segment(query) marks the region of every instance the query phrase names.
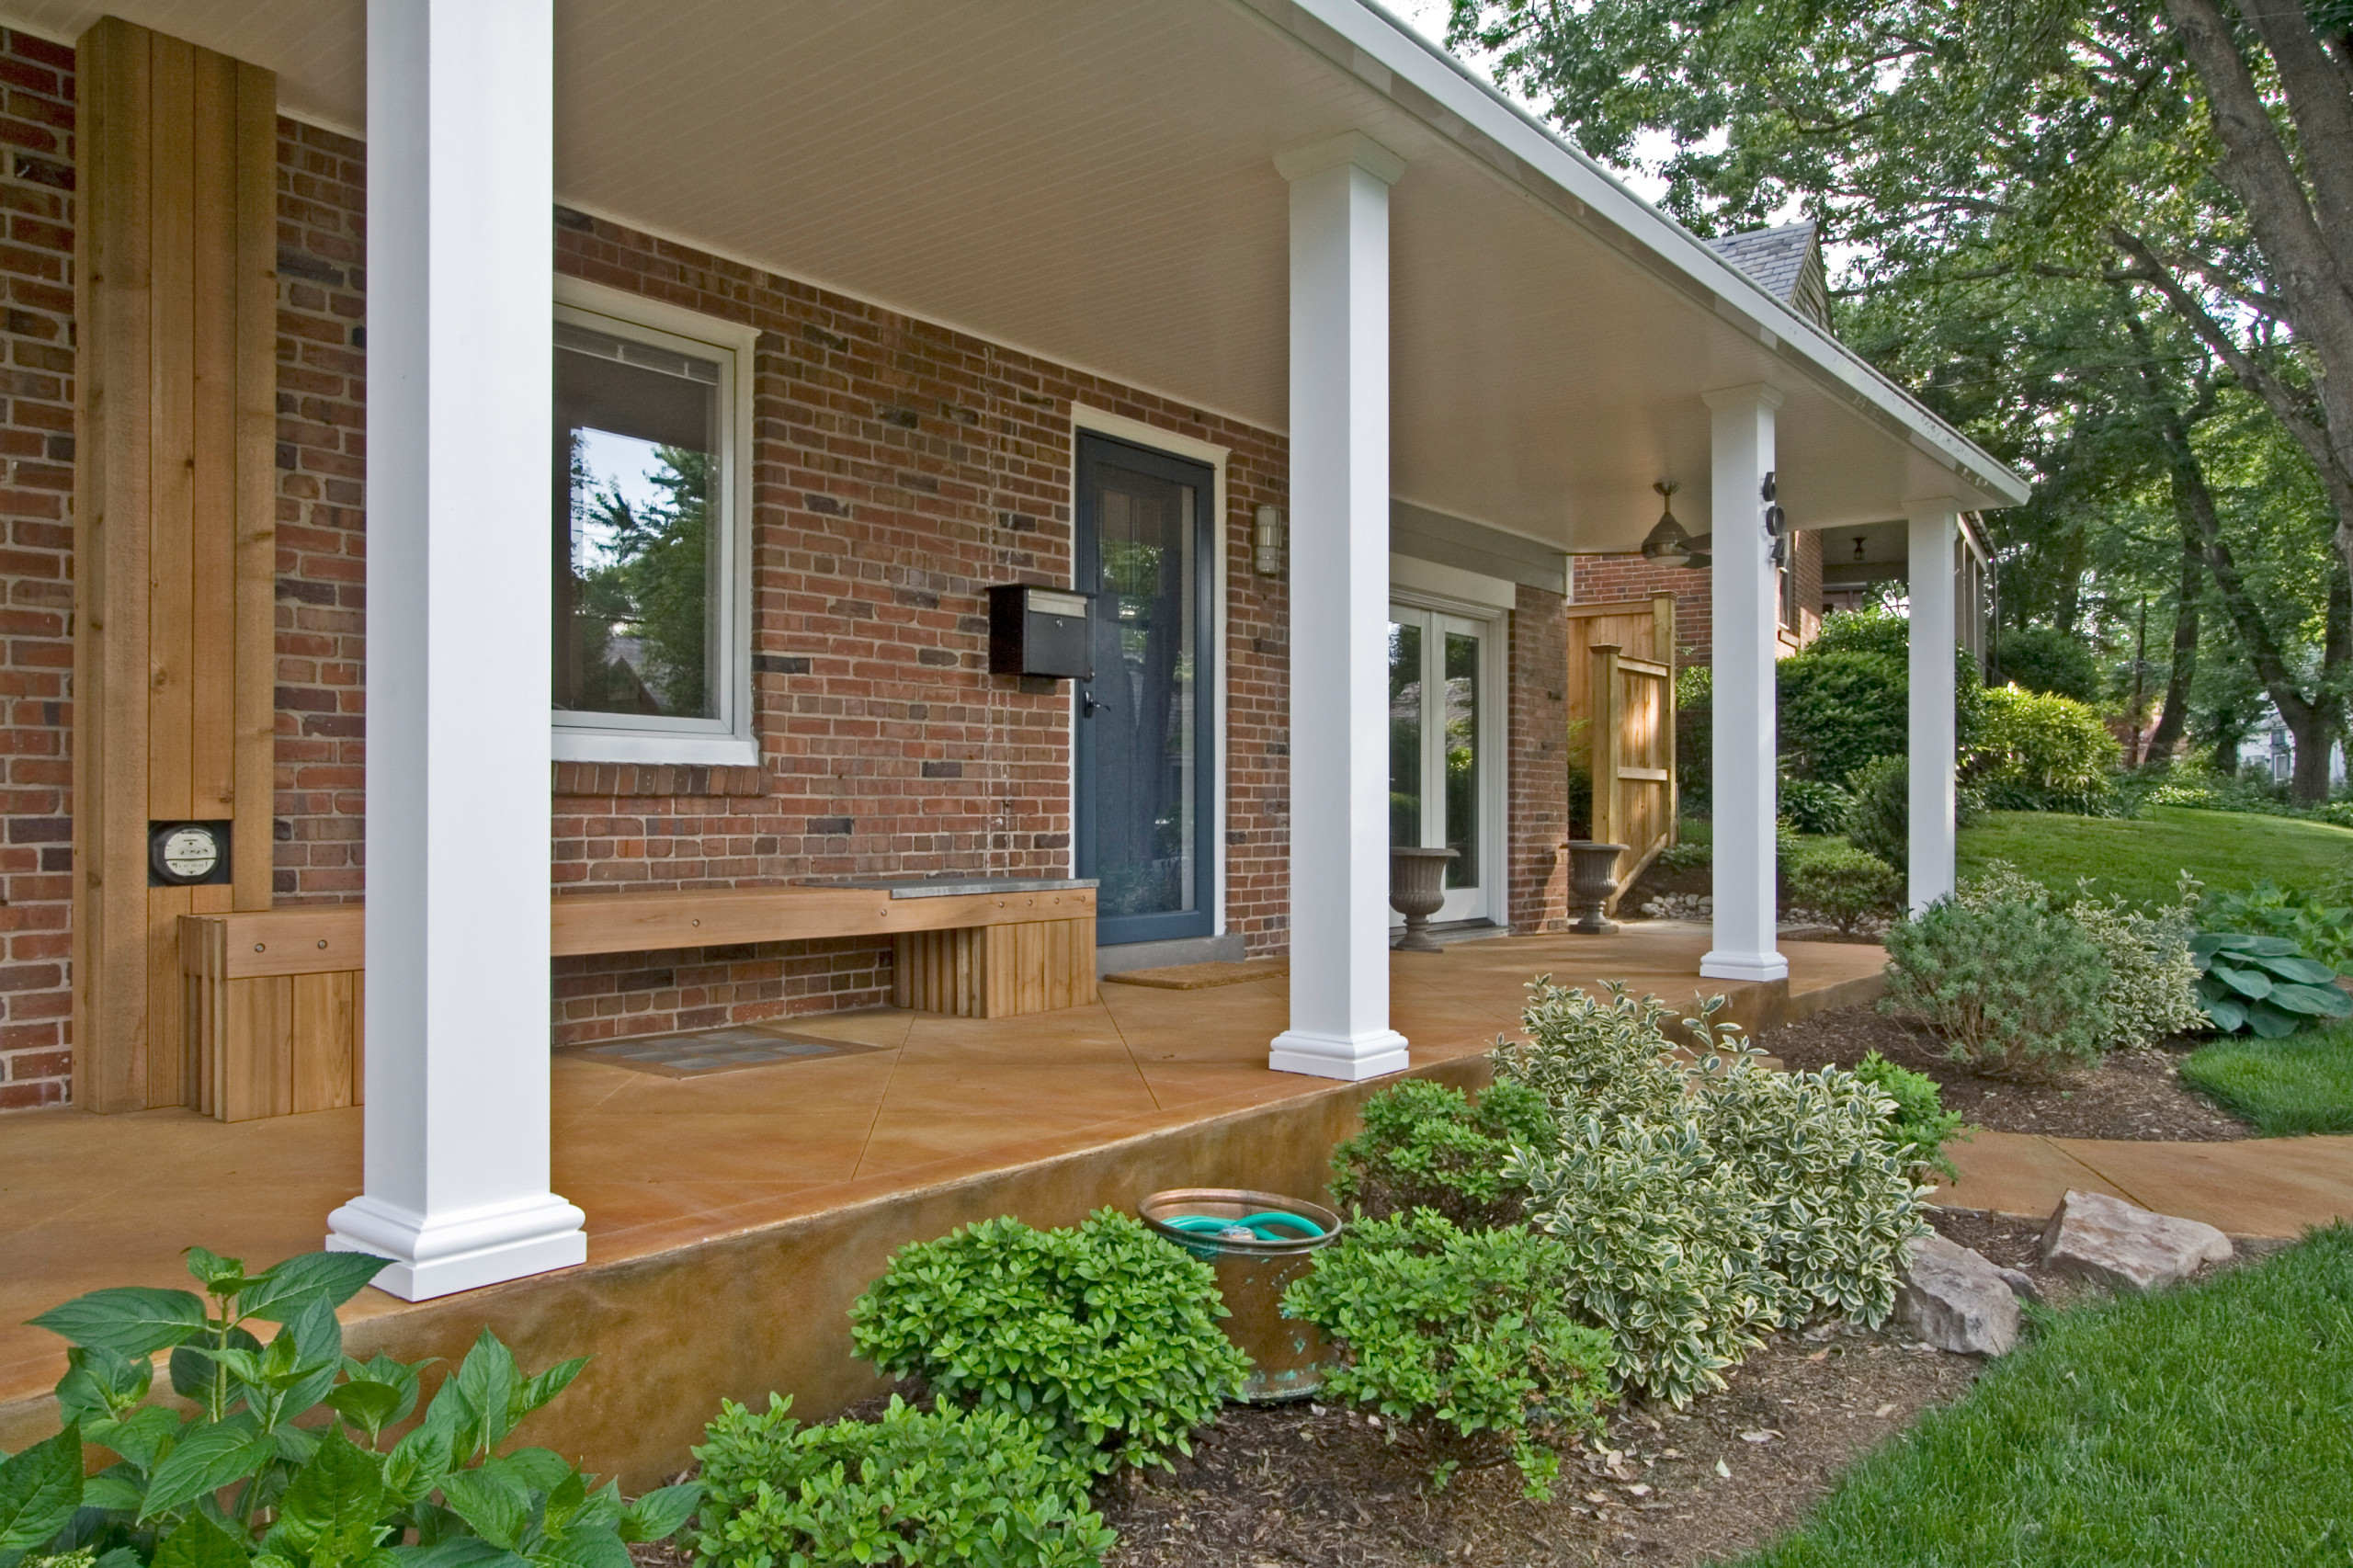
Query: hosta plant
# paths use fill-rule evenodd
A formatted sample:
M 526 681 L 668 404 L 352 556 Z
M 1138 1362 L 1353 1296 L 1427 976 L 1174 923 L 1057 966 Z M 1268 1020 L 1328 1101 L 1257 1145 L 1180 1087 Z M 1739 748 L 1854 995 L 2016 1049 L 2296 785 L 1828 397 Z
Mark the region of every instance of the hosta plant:
M 1551 1108 L 1541 1095 L 1523 1085 L 1506 1082 L 1492 1085 L 1473 1101 L 1458 1089 L 1425 1079 L 1407 1078 L 1365 1102 L 1362 1131 L 1335 1147 L 1331 1188 L 1335 1200 L 1352 1212 L 1378 1218 L 1429 1208 L 1467 1230 L 1517 1223 L 1524 1208 L 1525 1194 L 1503 1176 L 1503 1163 L 1512 1147 L 1548 1140 L 1556 1133 Z
M 2340 972 L 2353 972 L 2353 908 L 2337 902 L 2345 891 L 2342 886 L 2324 888 L 2318 897 L 2285 889 L 2266 879 L 2245 891 L 2226 891 L 2208 895 L 2202 909 L 2204 929 L 2288 938 L 2307 955 Z
M 779 1568 L 850 1563 L 976 1568 L 1096 1568 L 1116 1538 L 1085 1497 L 1091 1471 L 1075 1470 L 1042 1453 L 1036 1431 L 1011 1409 L 966 1411 L 944 1403 L 927 1412 L 893 1398 L 878 1420 L 803 1426 L 790 1417 L 790 1401 L 772 1394 L 765 1415 L 727 1401 L 694 1451 L 707 1494 L 692 1545 L 702 1568 Z
M 56 1389 L 64 1430 L 0 1464 L 0 1568 L 29 1554 L 71 1556 L 114 1568 L 631 1568 L 627 1543 L 665 1539 L 693 1512 L 699 1487 L 669 1486 L 630 1504 L 544 1448 L 498 1451 L 521 1419 L 562 1392 L 585 1363 L 575 1359 L 529 1377 L 487 1331 L 428 1403 L 423 1419 L 394 1442 L 386 1435 L 415 1414 L 425 1365 L 345 1358 L 335 1310 L 385 1266 L 384 1260 L 344 1252 L 299 1256 L 249 1277 L 241 1262 L 193 1247 L 188 1266 L 205 1293 L 132 1286 L 89 1292 L 31 1321 L 70 1340 L 69 1369 Z M 170 1386 L 192 1410 L 152 1403 L 154 1356 L 167 1350 Z M 115 1462 L 85 1478 L 83 1444 L 110 1451 Z M 248 1324 L 277 1325 L 266 1346 Z
M 1439 1487 L 1458 1469 L 1515 1463 L 1530 1498 L 1546 1498 L 1558 1471 L 1557 1448 L 1594 1431 L 1612 1353 L 1609 1336 L 1578 1322 L 1568 1310 L 1568 1256 L 1559 1241 L 1518 1228 L 1463 1231 L 1427 1208 L 1397 1219 L 1361 1221 L 1285 1292 L 1283 1312 L 1316 1324 L 1346 1354 L 1324 1377 L 1320 1397 L 1370 1407 L 1427 1451 Z
M 2353 1016 L 2353 999 L 2336 984 L 2334 970 L 2304 954 L 2287 937 L 2227 932 L 2200 933 L 2188 943 L 2198 972 L 2198 998 L 2214 1027 L 2226 1034 L 2245 1028 L 2264 1039 L 2284 1038 L 2309 1023 Z
M 1190 1453 L 1190 1432 L 1211 1418 L 1248 1370 L 1248 1362 L 1217 1326 L 1226 1313 L 1211 1267 L 1153 1234 L 1139 1221 L 1106 1208 L 1075 1228 L 1040 1231 L 1009 1217 L 974 1223 L 940 1239 L 904 1246 L 851 1308 L 853 1349 L 889 1376 L 922 1378 L 933 1394 L 967 1408 L 1011 1410 L 1034 1426 L 1049 1456 L 1100 1473 L 1129 1465 L 1165 1464 L 1169 1449 Z

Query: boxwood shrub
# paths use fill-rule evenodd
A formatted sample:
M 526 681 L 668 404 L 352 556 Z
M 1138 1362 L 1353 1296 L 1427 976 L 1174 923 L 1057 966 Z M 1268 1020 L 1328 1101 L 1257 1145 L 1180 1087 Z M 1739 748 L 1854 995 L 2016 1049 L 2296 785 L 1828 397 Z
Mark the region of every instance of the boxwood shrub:
M 1541 1096 L 1521 1084 L 1495 1083 L 1472 1101 L 1460 1090 L 1425 1079 L 1408 1078 L 1370 1098 L 1362 1108 L 1362 1131 L 1335 1147 L 1331 1189 L 1336 1202 L 1360 1215 L 1381 1219 L 1427 1208 L 1460 1226 L 1474 1229 L 1516 1223 L 1523 1213 L 1525 1192 L 1503 1176 L 1503 1165 L 1512 1147 L 1547 1141 L 1553 1131 L 1551 1108 Z

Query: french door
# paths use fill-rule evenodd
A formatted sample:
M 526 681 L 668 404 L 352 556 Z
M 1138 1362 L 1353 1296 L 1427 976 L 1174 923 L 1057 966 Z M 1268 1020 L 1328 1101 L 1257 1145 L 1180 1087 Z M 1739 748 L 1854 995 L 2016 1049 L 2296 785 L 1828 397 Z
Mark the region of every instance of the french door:
M 1074 585 L 1092 596 L 1093 679 L 1075 684 L 1075 862 L 1077 875 L 1099 879 L 1097 941 L 1104 945 L 1209 936 L 1214 919 L 1216 767 L 1211 695 L 1215 691 L 1213 476 L 1209 466 L 1108 437 L 1081 433 L 1078 449 Z
M 1492 623 L 1395 602 L 1390 607 L 1389 672 L 1391 844 L 1402 846 L 1453 847 L 1459 854 L 1445 869 L 1446 901 L 1432 920 L 1445 922 L 1499 918 L 1500 899 L 1491 895 L 1493 855 L 1491 725 L 1501 722 L 1497 693 L 1489 691 Z

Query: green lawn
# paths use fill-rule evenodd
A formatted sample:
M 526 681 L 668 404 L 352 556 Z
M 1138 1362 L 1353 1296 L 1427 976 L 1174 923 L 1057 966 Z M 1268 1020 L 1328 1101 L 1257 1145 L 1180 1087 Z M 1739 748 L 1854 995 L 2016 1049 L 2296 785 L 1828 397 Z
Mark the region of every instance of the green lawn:
M 1992 1368 L 1969 1394 L 1859 1462 L 1800 1530 L 1748 1561 L 1749 1568 L 2126 1568 L 2336 1563 L 2353 1561 L 2353 1229 L 2340 1224 L 2261 1265 L 2234 1271 L 2203 1286 L 2106 1301 L 2042 1320 L 2033 1339 Z
M 2353 1022 L 2303 1031 L 2279 1041 L 2228 1036 L 2198 1050 L 2181 1064 L 2181 1078 L 2249 1119 L 2268 1137 L 2353 1131 Z
M 2263 879 L 2308 888 L 2353 869 L 2353 830 L 2302 820 L 2173 807 L 2154 807 L 2137 820 L 2100 819 L 2044 812 L 1991 812 L 1959 835 L 1959 870 L 1963 877 L 1981 870 L 1989 859 L 2005 859 L 2056 891 L 2074 892 L 2078 878 L 2092 878 L 2098 891 L 2117 892 L 2136 903 L 2171 901 L 2178 871 L 2187 868 L 2211 890 L 2247 888 Z

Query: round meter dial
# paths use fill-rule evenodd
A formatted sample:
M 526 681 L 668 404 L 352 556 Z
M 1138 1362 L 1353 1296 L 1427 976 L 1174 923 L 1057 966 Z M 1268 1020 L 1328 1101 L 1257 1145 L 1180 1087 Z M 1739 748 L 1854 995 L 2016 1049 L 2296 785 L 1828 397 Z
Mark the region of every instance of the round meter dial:
M 151 830 L 150 864 L 156 880 L 166 885 L 181 886 L 200 884 L 213 879 L 222 867 L 226 850 L 217 828 L 203 823 L 160 824 Z

